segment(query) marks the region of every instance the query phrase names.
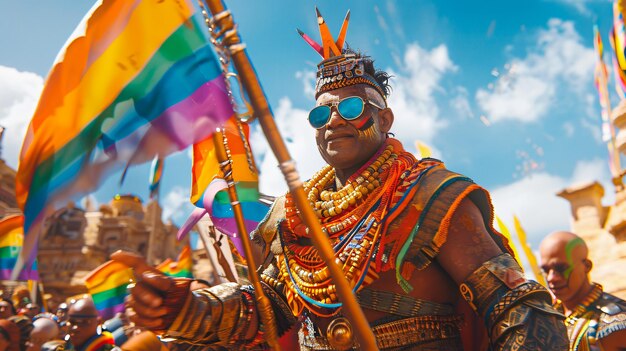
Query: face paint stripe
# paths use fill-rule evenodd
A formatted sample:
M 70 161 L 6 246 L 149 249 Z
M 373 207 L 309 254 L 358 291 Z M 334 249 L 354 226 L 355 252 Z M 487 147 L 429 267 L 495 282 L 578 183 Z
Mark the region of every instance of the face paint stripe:
M 355 127 L 360 131 L 364 131 L 370 128 L 374 123 L 372 116 L 369 116 L 369 118 L 365 119 L 358 125 Z
M 565 270 L 563 275 L 568 280 L 570 275 L 573 270 L 574 264 L 572 256 L 573 256 L 573 250 L 580 245 L 584 245 L 585 244 L 583 240 L 580 237 L 573 239 L 567 243 L 565 249 L 567 261 L 569 265 L 569 267 Z

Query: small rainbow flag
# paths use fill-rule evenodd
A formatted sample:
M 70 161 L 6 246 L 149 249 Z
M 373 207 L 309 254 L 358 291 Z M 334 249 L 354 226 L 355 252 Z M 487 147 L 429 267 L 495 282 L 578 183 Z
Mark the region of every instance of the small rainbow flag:
M 613 8 L 613 12 L 614 16 L 613 21 L 613 27 L 609 35 L 610 42 L 614 52 L 613 63 L 615 76 L 616 90 L 623 100 L 626 90 L 626 29 L 624 21 L 624 10 L 622 1 L 614 1 Z M 594 43 L 597 49 L 601 44 L 601 40 L 597 36 L 597 27 L 594 29 L 596 37 L 594 37 Z M 600 44 L 598 45 L 598 40 Z
M 240 254 L 244 254 L 242 242 L 238 232 L 234 215 L 223 174 L 219 167 L 212 137 L 195 144 L 193 148 L 192 187 L 191 202 L 198 208 L 181 228 L 178 235 L 179 239 L 186 234 L 204 214 L 208 213 L 216 229 L 230 237 Z M 258 189 L 258 175 L 248 140 L 249 136 L 249 126 L 231 117 L 224 126 L 224 135 L 228 145 L 232 162 L 232 172 L 238 197 L 245 220 L 245 225 L 248 231 L 245 235 L 254 230 L 270 209 L 267 205 L 259 201 L 260 195 Z
M 134 279 L 134 277 L 132 269 L 116 261 L 109 261 L 94 269 L 85 279 L 85 285 L 92 297 L 101 317 L 106 320 L 114 317 L 116 313 L 124 311 L 124 300 L 127 294 L 127 287 Z
M 97 334 L 88 339 L 80 349 L 82 351 L 97 351 L 102 349 L 106 345 L 111 345 L 115 346 L 115 341 L 113 335 L 107 331 L 103 331 L 99 334 Z
M 0 220 L 0 280 L 11 280 L 11 274 L 14 268 L 23 244 L 23 229 L 24 217 L 21 215 L 8 216 Z M 36 260 L 35 259 L 29 269 L 23 268 L 16 280 L 26 281 L 39 280 Z
M 167 155 L 205 139 L 234 114 L 221 65 L 214 52 L 203 21 L 194 14 L 195 10 L 190 0 L 125 0 L 99 0 L 78 26 L 59 55 L 49 74 L 22 148 L 16 181 L 17 202 L 25 215 L 25 232 L 37 234 L 45 216 L 57 206 L 92 191 L 108 176 L 133 164 L 150 161 L 155 155 Z M 38 235 L 27 234 L 24 243 L 25 252 L 34 257 L 29 250 L 35 247 Z
M 603 55 L 603 44 L 597 26 L 594 26 L 594 46 L 598 55 L 594 77 L 594 83 L 598 91 L 602 122 L 602 138 L 607 144 L 609 155 L 609 167 L 613 176 L 617 178 L 621 169 L 619 154 L 616 150 L 615 145 L 615 132 L 613 124 L 610 119 L 611 111 L 611 105 L 608 87 L 608 72 Z M 623 26 L 621 33 L 618 27 L 614 25 L 614 32 L 610 36 L 611 43 L 614 47 L 619 67 L 626 68 L 626 65 L 622 66 L 623 52 L 624 37 Z M 623 18 L 616 1 L 614 9 L 617 17 Z M 616 74 L 621 70 L 616 68 Z M 617 88 L 619 92 L 622 89 L 618 87 Z M 620 46 L 622 51 L 620 55 Z M 619 10 L 619 17 L 617 14 Z
M 155 157 L 151 166 L 151 169 L 149 181 L 150 198 L 152 199 L 156 197 L 158 193 L 160 182 L 162 176 L 164 164 L 164 160 L 159 156 L 155 156 Z
M 178 256 L 177 261 L 173 261 L 169 258 L 164 261 L 155 268 L 159 270 L 168 276 L 175 277 L 189 278 L 193 278 L 193 263 L 191 253 L 191 249 L 189 245 L 186 245 Z

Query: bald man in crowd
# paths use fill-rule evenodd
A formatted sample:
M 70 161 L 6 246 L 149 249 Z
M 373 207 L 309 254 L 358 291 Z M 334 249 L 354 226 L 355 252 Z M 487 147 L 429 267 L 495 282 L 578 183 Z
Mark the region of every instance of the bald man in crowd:
M 98 312 L 92 299 L 87 295 L 72 303 L 68 311 L 68 329 L 70 338 L 67 343 L 66 350 L 75 350 L 108 351 L 115 348 L 113 336 L 108 332 L 102 332 L 99 326 L 101 322 Z
M 588 258 L 588 249 L 586 243 L 580 237 L 573 233 L 562 231 L 549 234 L 542 242 L 540 246 L 541 268 L 546 278 L 549 288 L 557 299 L 556 307 L 567 316 L 565 321 L 570 341 L 570 350 L 575 351 L 581 350 L 600 351 L 626 351 L 626 301 L 604 292 L 601 285 L 590 281 L 589 274 L 592 268 L 592 263 Z
M 30 334 L 30 338 L 26 344 L 27 346 L 27 351 L 40 351 L 43 344 L 49 341 L 54 340 L 59 338 L 59 327 L 57 323 L 53 320 L 45 317 L 37 318 L 33 323 L 33 329 Z

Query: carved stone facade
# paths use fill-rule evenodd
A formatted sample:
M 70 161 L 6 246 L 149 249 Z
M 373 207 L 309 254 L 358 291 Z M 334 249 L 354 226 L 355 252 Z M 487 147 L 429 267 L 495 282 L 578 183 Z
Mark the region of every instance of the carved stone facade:
M 162 210 L 158 203 L 152 200 L 146 207 L 138 197 L 131 195 L 116 195 L 109 204 L 101 205 L 97 211 L 87 202 L 85 210 L 72 203 L 57 211 L 44 221 L 44 229 L 40 236 L 38 252 L 38 268 L 46 293 L 53 297 L 48 306 L 53 308 L 68 297 L 86 292 L 84 277 L 92 270 L 109 259 L 110 254 L 120 249 L 134 251 L 147 258 L 150 253 L 151 263 L 155 265 L 168 258 L 176 259 L 185 244 L 189 244 L 189 238 L 180 242 L 175 238 L 178 228 L 170 223 L 162 223 L 161 218 Z M 15 197 L 15 171 L 0 159 L 0 219 L 10 214 L 20 214 Z
M 16 171 L 7 165 L 4 160 L 0 159 L 0 218 L 13 214 L 20 213 L 19 209 L 17 208 L 17 204 L 15 196 L 15 183 Z
M 116 195 L 109 205 L 101 205 L 99 211 L 86 211 L 70 204 L 47 219 L 39 246 L 38 255 L 40 276 L 47 292 L 53 296 L 52 306 L 70 296 L 85 292 L 84 278 L 93 269 L 108 260 L 110 254 L 120 249 L 136 252 L 146 257 L 151 253 L 151 262 L 156 265 L 167 258 L 175 259 L 189 239 L 178 242 L 176 236 L 177 229 L 174 225 L 161 223 L 161 209 L 156 202 L 151 202 L 145 208 L 138 197 L 130 195 Z M 150 238 L 154 227 L 154 238 Z

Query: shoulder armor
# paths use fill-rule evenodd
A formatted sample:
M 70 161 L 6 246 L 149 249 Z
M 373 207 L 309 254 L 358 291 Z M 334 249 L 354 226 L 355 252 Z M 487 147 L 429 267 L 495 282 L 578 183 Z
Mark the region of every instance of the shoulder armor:
M 441 162 L 431 159 L 426 161 L 441 164 L 435 167 L 420 180 L 419 188 L 413 198 L 411 205 L 419 211 L 419 217 L 413 227 L 417 229 L 413 238 L 409 237 L 411 243 L 406 256 L 408 261 L 412 262 L 418 270 L 428 266 L 437 255 L 441 246 L 446 242 L 449 227 L 452 216 L 463 199 L 468 198 L 477 206 L 482 215 L 484 224 L 493 239 L 504 252 L 511 252 L 506 239 L 493 228 L 494 211 L 488 191 L 476 184 L 469 178 L 446 169 Z
M 595 307 L 600 313 L 597 329 L 597 338 L 601 339 L 616 331 L 626 330 L 626 301 L 608 293 L 604 292 L 601 296 L 595 303 Z
M 626 301 L 623 300 L 609 293 L 603 292 L 600 298 L 595 303 L 597 309 L 598 309 L 603 313 L 609 315 L 615 315 L 621 313 L 626 313 Z

